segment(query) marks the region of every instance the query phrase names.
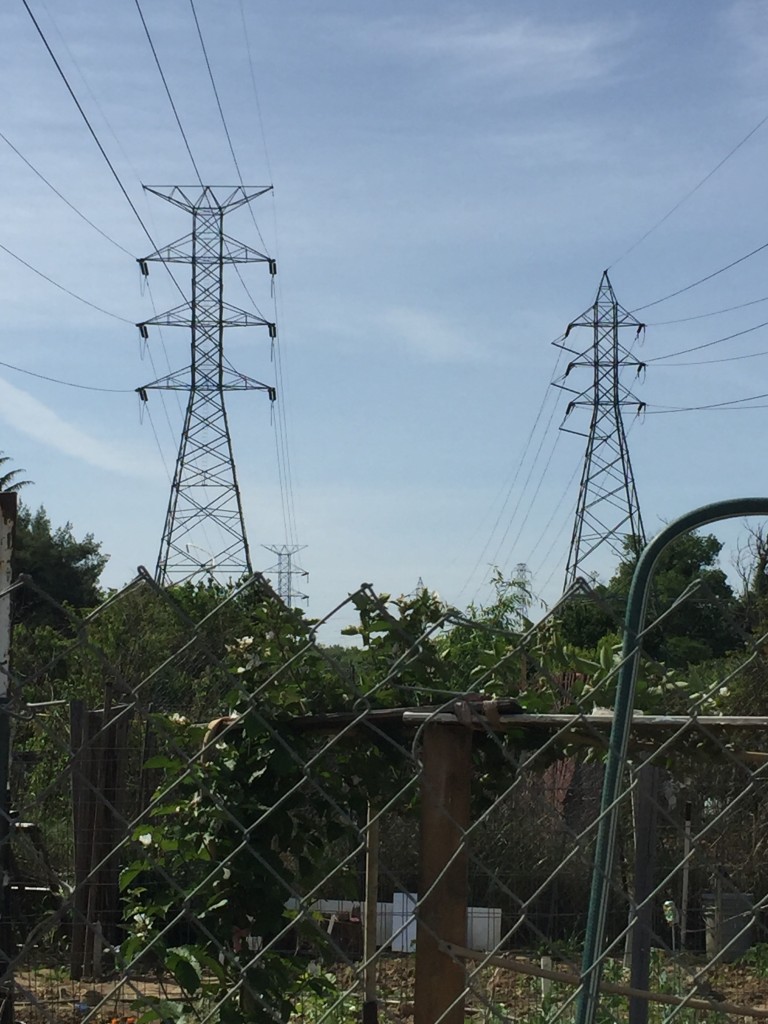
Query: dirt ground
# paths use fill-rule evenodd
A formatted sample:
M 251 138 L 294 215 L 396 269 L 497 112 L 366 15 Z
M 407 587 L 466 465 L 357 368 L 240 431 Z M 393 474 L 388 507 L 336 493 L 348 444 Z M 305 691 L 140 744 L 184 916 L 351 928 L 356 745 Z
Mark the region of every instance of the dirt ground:
M 104 1001 L 92 1018 L 93 1024 L 133 1024 L 137 1015 L 136 1000 L 142 996 L 178 999 L 181 993 L 176 986 L 152 975 L 133 979 L 129 985 L 117 979 L 99 982 L 71 982 L 62 970 L 43 968 L 37 971 L 22 972 L 17 977 L 15 1020 L 21 1024 L 79 1024 L 92 1007 Z M 491 1007 L 509 1021 L 524 1024 L 528 1020 L 541 1019 L 542 981 L 499 967 L 487 967 L 468 975 L 467 1019 L 494 1020 Z M 380 1019 L 395 1022 L 412 1020 L 415 971 L 415 961 L 411 955 L 383 957 L 378 968 Z M 713 998 L 761 1009 L 768 1008 L 768 967 L 762 971 L 755 964 L 721 965 L 706 976 Z M 655 968 L 655 980 L 665 991 L 683 993 L 690 989 L 690 976 L 701 966 L 689 956 L 684 962 L 658 959 Z M 329 969 L 337 976 L 340 991 L 352 987 L 355 979 L 353 968 L 345 966 Z M 552 985 L 550 1000 L 557 1001 L 568 996 L 568 986 Z M 517 953 L 510 955 L 536 965 L 539 960 Z M 755 1019 L 745 1016 L 729 1016 L 728 1021 L 748 1022 Z M 716 1018 L 703 1012 L 696 1017 L 704 1024 Z M 304 1021 L 304 1016 L 297 1013 L 296 1022 Z M 342 1017 L 330 1016 L 334 1023 Z

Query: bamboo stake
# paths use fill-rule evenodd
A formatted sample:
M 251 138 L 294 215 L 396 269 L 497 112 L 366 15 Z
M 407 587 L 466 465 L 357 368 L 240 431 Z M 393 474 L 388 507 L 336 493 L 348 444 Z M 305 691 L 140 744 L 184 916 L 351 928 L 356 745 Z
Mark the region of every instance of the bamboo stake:
M 599 988 L 600 992 L 641 999 L 666 1005 L 683 1006 L 693 1009 L 710 1011 L 715 1013 L 739 1015 L 760 1019 L 768 1019 L 768 1009 L 743 1006 L 724 1001 L 713 1001 L 705 999 L 637 989 L 627 986 L 601 981 Z M 440 945 L 445 953 L 457 958 L 477 961 L 531 977 L 544 978 L 566 985 L 582 986 L 582 979 L 578 974 L 545 969 L 530 963 L 472 950 L 442 941 Z

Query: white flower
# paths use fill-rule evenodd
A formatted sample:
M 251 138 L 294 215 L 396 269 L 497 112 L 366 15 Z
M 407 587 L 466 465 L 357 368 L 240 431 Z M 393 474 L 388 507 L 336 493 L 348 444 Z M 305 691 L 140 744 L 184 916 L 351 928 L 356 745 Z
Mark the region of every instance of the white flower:
M 146 833 L 139 835 L 138 840 L 143 846 L 150 846 L 152 842 L 152 833 Z

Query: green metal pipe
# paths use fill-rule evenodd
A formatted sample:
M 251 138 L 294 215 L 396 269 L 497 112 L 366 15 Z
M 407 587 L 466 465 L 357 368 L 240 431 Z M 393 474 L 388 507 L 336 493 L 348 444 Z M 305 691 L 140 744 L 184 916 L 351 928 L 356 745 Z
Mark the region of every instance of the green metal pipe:
M 597 839 L 581 973 L 583 986 L 579 999 L 576 1024 L 593 1024 L 598 1006 L 602 964 L 599 959 L 603 944 L 614 862 L 621 778 L 625 769 L 641 648 L 637 638 L 644 626 L 652 576 L 661 553 L 671 542 L 684 533 L 718 521 L 749 516 L 768 516 L 768 498 L 740 498 L 726 500 L 701 507 L 686 514 L 666 527 L 647 544 L 640 556 L 634 574 L 627 603 L 622 650 L 622 666 L 619 673 L 601 801 L 601 819 Z

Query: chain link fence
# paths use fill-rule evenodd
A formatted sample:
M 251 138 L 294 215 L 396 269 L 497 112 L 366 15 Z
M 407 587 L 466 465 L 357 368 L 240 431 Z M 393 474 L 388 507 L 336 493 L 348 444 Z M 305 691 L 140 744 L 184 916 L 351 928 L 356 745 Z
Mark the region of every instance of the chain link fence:
M 753 694 L 765 684 L 768 636 L 754 636 L 695 680 L 670 678 L 640 661 L 674 714 L 633 714 L 623 756 L 611 732 L 617 679 L 637 648 L 590 668 L 567 667 L 555 655 L 558 616 L 590 598 L 573 593 L 541 623 L 511 626 L 456 614 L 427 592 L 399 605 L 364 585 L 319 624 L 284 606 L 258 574 L 231 592 L 204 585 L 179 594 L 161 589 L 142 571 L 134 581 L 85 618 L 58 606 L 26 580 L 13 584 L 16 607 L 36 601 L 46 614 L 15 629 L 10 674 L 10 805 L 0 847 L 4 874 L 0 920 L 2 1020 L 135 1024 L 180 1021 L 370 1022 L 563 1021 L 710 1021 L 768 1018 L 766 791 L 768 718 L 723 715 L 723 696 L 741 687 Z M 358 610 L 365 651 L 318 642 L 350 604 Z M 618 786 L 606 803 L 606 767 L 619 753 Z M 610 820 L 612 859 L 602 863 L 596 842 Z M 597 904 L 589 889 L 602 869 L 608 895 Z M 696 588 L 686 588 L 675 607 L 696 601 Z M 666 621 L 662 614 L 644 629 L 645 641 Z

